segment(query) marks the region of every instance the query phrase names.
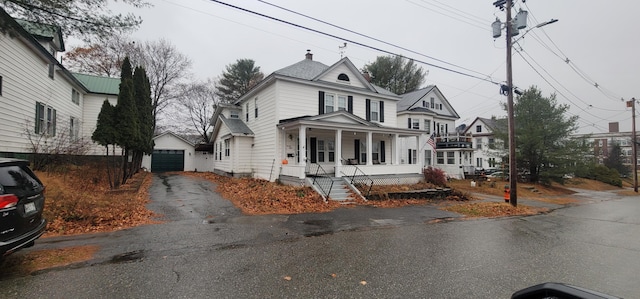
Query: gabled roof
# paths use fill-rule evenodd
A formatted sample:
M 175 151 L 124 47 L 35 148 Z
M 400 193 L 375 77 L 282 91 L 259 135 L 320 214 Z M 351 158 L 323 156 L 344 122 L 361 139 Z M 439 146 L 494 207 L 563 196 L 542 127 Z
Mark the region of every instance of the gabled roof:
M 330 66 L 324 64 L 310 59 L 305 59 L 294 64 L 276 71 L 272 74 L 299 79 L 319 82 L 322 77 L 336 68 L 344 64 L 356 77 L 356 78 L 368 91 L 389 96 L 397 96 L 396 94 L 382 87 L 374 85 L 364 78 L 364 77 L 351 61 L 346 57 L 342 58 L 342 59 Z M 335 84 L 332 81 L 328 83 Z M 270 76 L 264 79 L 267 80 Z
M 289 66 L 276 71 L 274 73 L 279 75 L 301 79 L 306 80 L 312 80 L 317 77 L 330 67 L 319 62 L 308 59 L 304 59 L 304 60 Z
M 76 73 L 72 73 L 74 77 L 78 79 L 91 93 L 113 95 L 118 95 L 119 93 L 120 78 L 114 78 L 83 74 Z
M 430 92 L 436 85 L 430 85 L 420 89 L 402 95 L 402 99 L 397 105 L 397 111 L 401 111 L 410 109 Z M 419 107 L 423 107 L 420 104 Z
M 399 113 L 404 111 L 417 112 L 431 113 L 442 116 L 447 117 L 453 117 L 459 119 L 459 115 L 440 91 L 435 85 L 430 85 L 423 88 L 402 95 L 402 99 L 400 101 L 397 106 L 397 112 Z M 443 103 L 446 108 L 451 114 L 443 114 L 438 111 L 421 105 L 421 101 L 432 92 L 436 93 Z
M 170 131 L 166 131 L 153 137 L 154 140 L 160 138 L 164 136 L 171 136 L 176 138 L 192 146 L 195 144 L 186 139 L 182 137 L 177 134 Z
M 220 114 L 219 118 L 227 127 L 230 131 L 232 135 L 249 135 L 253 136 L 254 134 L 251 130 L 241 119 L 231 118 L 226 118 L 224 115 Z
M 477 124 L 477 123 L 481 123 L 485 125 L 492 132 L 484 132 L 485 134 L 488 133 L 493 133 L 498 129 L 505 126 L 507 122 L 501 122 L 500 120 L 493 118 L 484 118 L 478 117 L 466 128 L 465 133 L 469 132 L 473 128 L 478 125 Z M 506 132 L 506 127 L 505 130 Z
M 14 19 L 19 24 L 28 32 L 38 40 L 42 40 L 51 41 L 56 46 L 56 50 L 60 52 L 65 51 L 65 48 L 61 28 L 58 26 L 38 23 L 21 19 Z
M 368 121 L 358 116 L 343 110 L 334 111 L 334 112 L 317 115 L 309 116 L 305 116 L 288 119 L 281 120 L 279 124 L 284 124 L 295 121 L 318 121 L 339 123 L 346 124 L 354 124 L 371 127 L 384 127 L 377 123 Z
M 403 137 L 410 136 L 416 136 L 423 133 L 417 130 L 393 127 L 387 127 L 375 122 L 368 121 L 346 111 L 341 110 L 325 114 L 309 116 L 304 116 L 281 120 L 277 127 L 286 130 L 298 128 L 302 125 L 312 127 L 330 128 L 354 130 L 355 131 L 361 130 L 387 134 L 399 134 Z

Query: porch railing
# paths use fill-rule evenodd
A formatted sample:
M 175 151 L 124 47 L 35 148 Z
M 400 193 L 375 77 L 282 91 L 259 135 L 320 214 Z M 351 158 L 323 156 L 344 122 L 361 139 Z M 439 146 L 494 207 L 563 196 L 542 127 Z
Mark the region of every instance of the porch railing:
M 333 183 L 332 177 L 324 170 L 320 164 L 314 163 L 308 163 L 306 168 L 306 172 L 313 178 L 312 185 L 316 186 L 322 192 L 324 196 L 328 199 L 330 195 L 332 189 Z
M 342 162 L 344 166 L 341 172 L 343 176 L 349 180 L 350 184 L 356 187 L 361 193 L 365 198 L 369 195 L 374 183 L 374 181 L 356 165 L 349 163 L 348 159 L 341 158 Z

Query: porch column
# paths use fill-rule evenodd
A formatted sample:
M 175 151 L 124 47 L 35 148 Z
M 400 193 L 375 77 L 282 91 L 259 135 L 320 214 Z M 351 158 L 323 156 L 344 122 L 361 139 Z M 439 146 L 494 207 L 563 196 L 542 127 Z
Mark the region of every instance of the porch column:
M 342 165 L 341 161 L 342 153 L 342 146 L 341 142 L 342 138 L 342 129 L 337 129 L 335 135 L 335 147 L 334 152 L 335 150 L 335 177 L 342 177 L 341 171 Z
M 372 135 L 373 133 L 369 131 L 368 133 L 367 131 L 367 143 L 366 154 L 367 164 L 365 165 L 373 165 L 372 160 Z
M 421 166 L 420 169 L 422 168 L 422 165 L 424 165 L 424 151 L 421 147 L 420 139 L 421 135 L 417 135 L 416 138 L 417 150 L 416 148 L 417 159 L 416 164 Z
M 299 170 L 299 178 L 303 179 L 305 177 L 306 159 L 307 161 L 306 152 L 306 126 L 300 126 L 299 131 L 299 142 L 298 146 L 299 150 L 299 159 L 298 166 L 301 166 Z
M 399 135 L 394 133 L 392 142 L 393 144 L 393 164 L 395 165 L 399 165 L 400 163 L 400 151 L 399 146 L 400 148 L 399 141 Z

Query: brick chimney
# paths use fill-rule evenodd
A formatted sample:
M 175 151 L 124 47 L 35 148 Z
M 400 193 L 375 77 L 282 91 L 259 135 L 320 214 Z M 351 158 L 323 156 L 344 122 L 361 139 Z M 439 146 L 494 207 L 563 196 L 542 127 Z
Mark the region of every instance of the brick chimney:
M 371 82 L 371 78 L 369 73 L 368 71 L 364 71 L 363 73 L 363 77 L 368 81 L 366 82 Z
M 619 123 L 617 122 L 610 122 L 609 125 L 609 132 L 611 133 L 615 133 L 619 132 Z
M 307 49 L 307 53 L 305 54 L 305 58 L 308 60 L 313 60 L 313 54 L 312 54 L 310 49 Z

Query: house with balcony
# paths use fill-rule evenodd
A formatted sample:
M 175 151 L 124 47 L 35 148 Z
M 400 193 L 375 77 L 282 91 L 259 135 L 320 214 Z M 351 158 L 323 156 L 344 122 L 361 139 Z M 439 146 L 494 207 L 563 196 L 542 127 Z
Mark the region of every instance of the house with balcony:
M 411 164 L 419 163 L 423 167 L 434 167 L 439 168 L 446 172 L 449 177 L 461 179 L 468 173 L 473 173 L 473 151 L 471 138 L 461 130 L 455 127 L 455 123 L 460 117 L 436 85 L 431 85 L 426 87 L 403 95 L 398 103 L 398 127 L 405 127 L 420 133 L 419 138 L 405 138 L 401 145 L 401 161 Z M 429 139 L 433 138 L 434 142 L 430 144 Z
M 506 154 L 503 141 L 495 137 L 495 132 L 499 127 L 501 125 L 506 124 L 506 120 L 502 123 L 494 117 L 490 118 L 482 118 L 478 117 L 465 129 L 465 134 L 471 136 L 473 143 L 474 155 L 475 159 L 474 164 L 475 168 L 481 170 L 499 170 L 502 165 L 502 157 Z
M 222 104 L 217 106 L 213 117 L 214 169 L 216 173 L 238 176 L 248 176 L 273 181 L 277 180 L 292 184 L 312 184 L 319 177 L 331 177 L 337 182 L 358 176 L 382 180 L 391 179 L 395 182 L 418 182 L 422 177 L 423 161 L 409 161 L 404 156 L 403 142 L 407 139 L 419 140 L 424 132 L 404 127 L 398 127 L 397 105 L 401 97 L 369 82 L 347 57 L 329 66 L 313 60 L 313 55 L 308 51 L 303 60 L 272 73 L 232 104 Z

